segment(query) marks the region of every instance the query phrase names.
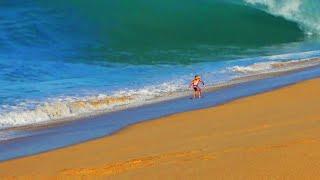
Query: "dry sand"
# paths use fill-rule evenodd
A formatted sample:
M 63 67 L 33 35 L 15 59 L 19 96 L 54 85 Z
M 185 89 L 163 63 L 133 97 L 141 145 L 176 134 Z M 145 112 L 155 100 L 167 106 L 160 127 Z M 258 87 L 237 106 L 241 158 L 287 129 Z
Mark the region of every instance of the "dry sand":
M 182 113 L 134 125 L 127 128 L 113 135 L 84 143 L 28 157 L 7 161 L 0 164 L 0 179 L 15 177 L 34 179 L 63 178 L 83 178 L 141 179 L 319 179 L 320 175 L 320 79 L 314 79 L 266 93 L 244 98 L 222 105 L 206 109 Z

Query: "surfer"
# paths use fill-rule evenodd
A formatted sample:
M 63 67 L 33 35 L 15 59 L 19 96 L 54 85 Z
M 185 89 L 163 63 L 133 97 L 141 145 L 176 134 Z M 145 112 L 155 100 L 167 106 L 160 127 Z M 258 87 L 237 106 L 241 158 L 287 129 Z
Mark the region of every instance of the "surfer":
M 204 82 L 202 81 L 200 76 L 198 75 L 197 74 L 191 82 L 190 87 L 192 87 L 194 91 L 193 98 L 194 100 L 196 97 L 201 98 L 202 92 L 202 90 L 199 86 L 201 82 L 204 87 Z

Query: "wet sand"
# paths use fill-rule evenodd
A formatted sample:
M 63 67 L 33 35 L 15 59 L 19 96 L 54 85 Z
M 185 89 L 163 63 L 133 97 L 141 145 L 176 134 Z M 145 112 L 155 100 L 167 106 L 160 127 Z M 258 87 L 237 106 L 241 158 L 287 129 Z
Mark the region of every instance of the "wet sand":
M 320 174 L 320 95 L 320 79 L 310 80 L 269 92 L 236 100 L 216 107 L 177 114 L 162 118 L 133 125 L 113 135 L 72 146 L 36 155 L 7 161 L 0 163 L 0 179 L 13 177 L 46 179 L 51 178 L 91 178 L 95 176 L 102 178 L 135 179 L 161 179 L 165 178 L 178 179 L 186 178 L 191 179 L 258 179 L 317 179 Z

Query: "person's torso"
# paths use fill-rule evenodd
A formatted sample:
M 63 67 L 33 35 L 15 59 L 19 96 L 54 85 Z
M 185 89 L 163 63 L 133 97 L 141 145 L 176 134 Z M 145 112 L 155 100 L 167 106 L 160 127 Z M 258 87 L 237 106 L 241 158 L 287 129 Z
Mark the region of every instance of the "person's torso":
M 193 80 L 192 82 L 193 86 L 198 86 L 201 80 L 197 79 L 199 80 Z

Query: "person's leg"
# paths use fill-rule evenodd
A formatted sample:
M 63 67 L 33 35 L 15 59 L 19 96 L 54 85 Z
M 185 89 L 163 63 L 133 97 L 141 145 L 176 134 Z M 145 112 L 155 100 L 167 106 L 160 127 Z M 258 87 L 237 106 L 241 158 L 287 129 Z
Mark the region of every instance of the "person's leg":
M 199 93 L 198 98 L 201 98 L 202 94 L 202 92 L 201 88 L 198 88 L 198 95 Z

